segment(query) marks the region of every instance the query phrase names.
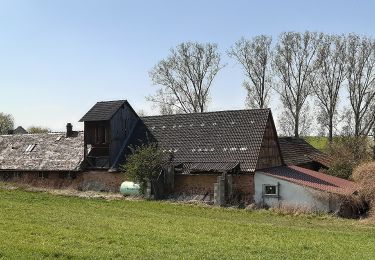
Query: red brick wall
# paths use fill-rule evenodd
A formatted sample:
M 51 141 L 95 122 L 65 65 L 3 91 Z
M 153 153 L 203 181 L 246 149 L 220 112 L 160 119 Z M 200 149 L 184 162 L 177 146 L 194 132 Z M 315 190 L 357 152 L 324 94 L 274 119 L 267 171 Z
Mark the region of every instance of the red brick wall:
M 249 204 L 253 202 L 253 196 L 255 191 L 254 182 L 254 174 L 241 174 L 239 175 L 233 175 L 233 177 L 234 189 L 239 191 L 241 196 L 241 201 L 243 201 L 247 204 Z
M 214 191 L 214 182 L 216 184 L 218 175 L 210 174 L 198 174 L 194 175 L 176 175 L 175 178 L 174 194 L 185 194 L 204 195 L 207 193 L 213 197 Z M 251 203 L 253 199 L 254 191 L 254 174 L 241 174 L 239 175 L 233 175 L 234 190 L 241 194 L 241 200 Z
M 174 193 L 181 193 L 203 195 L 207 193 L 211 195 L 213 195 L 214 191 L 214 185 L 217 181 L 217 176 L 219 175 L 206 175 L 201 174 L 197 175 L 176 175 L 175 178 L 174 189 Z

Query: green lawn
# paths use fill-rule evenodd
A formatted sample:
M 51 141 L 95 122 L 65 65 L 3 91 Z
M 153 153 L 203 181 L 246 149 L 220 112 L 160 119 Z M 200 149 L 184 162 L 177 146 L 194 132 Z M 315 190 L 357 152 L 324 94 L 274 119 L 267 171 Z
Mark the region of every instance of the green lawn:
M 88 258 L 107 259 L 112 258 L 135 259 L 169 259 L 235 259 L 242 258 L 289 259 L 293 258 L 304 259 L 322 258 L 329 259 L 375 259 L 375 226 L 357 221 L 340 219 L 326 216 L 284 216 L 266 211 L 252 211 L 174 204 L 166 202 L 138 201 L 86 199 L 15 190 L 11 191 L 0 189 L 0 258 Z
M 304 138 L 308 143 L 314 147 L 319 150 L 325 150 L 327 147 L 328 143 L 328 139 L 327 137 L 313 136 L 306 136 L 308 137 L 304 137 Z

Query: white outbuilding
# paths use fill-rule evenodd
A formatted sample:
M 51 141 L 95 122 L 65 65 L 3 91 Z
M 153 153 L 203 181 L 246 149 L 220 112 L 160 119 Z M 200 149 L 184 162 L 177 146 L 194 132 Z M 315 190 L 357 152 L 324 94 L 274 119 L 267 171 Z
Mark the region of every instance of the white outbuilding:
M 316 212 L 339 212 L 342 208 L 348 196 L 356 192 L 356 186 L 354 182 L 349 181 L 322 173 L 295 166 L 286 166 L 282 167 L 278 167 L 257 171 L 254 180 L 255 185 L 254 200 L 256 204 L 271 207 L 290 207 L 303 209 Z

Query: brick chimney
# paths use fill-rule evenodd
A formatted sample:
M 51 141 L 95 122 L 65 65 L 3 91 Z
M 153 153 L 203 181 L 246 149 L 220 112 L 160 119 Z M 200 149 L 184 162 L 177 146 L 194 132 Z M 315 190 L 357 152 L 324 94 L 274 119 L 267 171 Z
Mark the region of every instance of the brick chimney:
M 72 137 L 73 135 L 73 125 L 71 123 L 67 123 L 66 128 L 66 135 L 67 139 L 68 137 Z

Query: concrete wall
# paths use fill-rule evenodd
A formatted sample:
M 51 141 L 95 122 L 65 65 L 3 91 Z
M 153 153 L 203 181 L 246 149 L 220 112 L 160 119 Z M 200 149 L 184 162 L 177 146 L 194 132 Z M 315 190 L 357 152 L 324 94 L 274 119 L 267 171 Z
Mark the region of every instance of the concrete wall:
M 299 207 L 301 208 L 319 212 L 334 212 L 338 211 L 340 206 L 339 199 L 336 195 L 331 194 L 327 192 L 317 190 L 272 177 L 264 174 L 260 172 L 256 172 L 254 177 L 255 185 L 254 201 L 258 204 L 264 204 L 270 207 Z M 267 196 L 263 195 L 264 185 L 268 185 L 266 184 L 279 186 L 279 196 Z

